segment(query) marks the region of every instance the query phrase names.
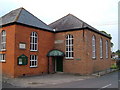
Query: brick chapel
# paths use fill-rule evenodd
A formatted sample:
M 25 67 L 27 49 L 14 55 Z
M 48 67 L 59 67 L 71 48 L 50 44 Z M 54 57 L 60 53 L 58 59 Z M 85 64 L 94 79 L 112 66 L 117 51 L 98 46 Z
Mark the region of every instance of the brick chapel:
M 23 8 L 19 8 L 17 9 L 12 11 L 5 15 L 0 18 L 1 23 L 0 24 L 0 61 L 2 68 L 2 72 L 6 75 L 12 77 L 16 77 L 33 75 L 48 74 L 59 72 L 70 73 L 75 74 L 86 75 L 90 74 L 110 68 L 111 64 L 111 47 L 110 43 L 111 37 L 99 31 L 85 22 L 81 20 L 75 16 L 71 14 L 69 14 L 48 25 L 46 24 L 35 16 Z

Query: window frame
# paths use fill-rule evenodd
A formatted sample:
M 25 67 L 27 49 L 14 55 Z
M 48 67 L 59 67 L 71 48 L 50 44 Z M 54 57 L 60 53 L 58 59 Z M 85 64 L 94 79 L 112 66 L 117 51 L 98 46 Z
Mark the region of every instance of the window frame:
M 109 50 L 108 45 L 108 40 L 106 40 L 106 45 L 105 43 L 106 47 L 106 60 L 107 58 L 108 60 L 109 56 L 108 48 Z
M 74 47 L 73 49 L 74 45 L 74 39 L 73 35 L 69 34 L 66 36 L 65 48 L 66 46 L 65 50 L 65 54 L 66 52 L 65 57 L 67 59 L 73 59 L 74 57 Z
M 30 36 L 30 51 L 38 51 L 38 36 L 37 32 L 32 32 Z
M 96 38 L 94 34 L 92 37 L 92 59 L 96 59 Z
M 38 67 L 38 56 L 36 55 L 30 55 L 30 68 Z M 34 62 L 34 65 L 31 64 Z
M 103 56 L 103 40 L 104 39 L 100 38 L 100 57 L 102 60 Z
M 0 41 L 1 47 L 0 46 L 1 50 L 2 51 L 6 51 L 6 31 L 4 30 L 2 30 L 1 35 L 1 43 Z M 4 48 L 3 49 L 3 47 L 4 47 Z
M 0 54 L 0 60 L 1 58 L 0 62 L 6 62 L 6 54 Z

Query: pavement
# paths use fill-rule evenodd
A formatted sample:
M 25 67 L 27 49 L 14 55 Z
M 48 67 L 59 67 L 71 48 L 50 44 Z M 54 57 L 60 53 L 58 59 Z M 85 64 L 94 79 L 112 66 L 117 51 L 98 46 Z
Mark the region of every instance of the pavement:
M 104 71 L 90 75 L 82 76 L 78 74 L 74 74 L 60 73 L 52 74 L 48 74 L 33 76 L 27 76 L 16 78 L 9 78 L 4 75 L 2 77 L 2 81 L 1 80 L 0 82 L 2 82 L 2 89 L 3 88 L 97 88 L 97 87 L 99 88 L 103 86 L 110 86 L 115 88 L 118 87 L 118 74 L 115 70 L 115 72 L 109 72 L 109 74 L 107 70 L 107 72 L 105 71 Z
M 106 74 L 98 77 L 86 79 L 81 81 L 76 81 L 65 83 L 61 84 L 63 83 L 59 84 L 53 85 L 42 86 L 39 86 L 39 88 L 75 88 L 75 90 L 78 88 L 80 88 L 80 90 L 85 90 L 83 89 L 87 90 L 85 89 L 90 90 L 88 89 L 93 90 L 120 90 L 119 84 L 120 85 L 118 81 L 119 81 L 120 78 L 118 77 L 120 74 L 117 73 L 119 72 L 111 72 L 113 73 Z
M 92 75 L 84 76 L 79 75 L 75 74 L 58 73 L 57 73 L 55 74 L 48 74 L 36 76 L 27 76 L 18 78 L 14 78 L 13 80 L 13 78 L 9 78 L 4 76 L 2 78 L 2 88 L 34 88 L 39 87 L 37 88 L 42 87 L 43 87 L 62 84 L 73 82 L 76 81 L 80 81 L 92 78 L 94 78 L 96 77 Z

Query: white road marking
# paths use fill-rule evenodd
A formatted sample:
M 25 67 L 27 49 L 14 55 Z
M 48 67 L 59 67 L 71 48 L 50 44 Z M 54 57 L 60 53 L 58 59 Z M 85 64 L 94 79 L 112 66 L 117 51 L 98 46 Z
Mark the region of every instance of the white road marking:
M 104 86 L 97 90 L 100 90 L 104 88 L 106 88 L 112 85 L 113 84 L 109 84 L 105 86 Z
M 112 85 L 113 84 L 109 84 L 107 85 L 102 87 L 102 88 L 106 88 Z

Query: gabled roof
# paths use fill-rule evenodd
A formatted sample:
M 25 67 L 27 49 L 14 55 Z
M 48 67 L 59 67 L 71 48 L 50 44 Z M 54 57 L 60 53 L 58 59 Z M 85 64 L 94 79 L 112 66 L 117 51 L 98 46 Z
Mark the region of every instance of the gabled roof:
M 88 27 L 92 29 L 94 29 L 94 28 L 83 21 L 79 19 L 75 16 L 71 14 L 69 14 L 60 19 L 48 25 L 57 31 L 61 31 L 74 29 L 81 28 Z
M 109 38 L 111 38 L 111 37 L 99 31 L 93 27 L 81 20 L 75 16 L 71 14 L 69 14 L 65 16 L 50 24 L 48 25 L 52 28 L 55 29 L 55 32 L 62 32 L 67 31 L 80 30 L 85 29 L 85 28 L 98 33 L 103 35 Z
M 47 30 L 52 31 L 53 31 L 52 28 L 51 28 L 46 24 L 36 17 L 29 12 L 23 8 L 20 8 L 12 11 L 0 18 L 1 21 L 2 19 L 2 23 L 0 23 L 0 26 L 2 26 L 12 23 L 16 22 L 14 23 L 19 23 L 25 25 L 32 26 L 38 28 Z

